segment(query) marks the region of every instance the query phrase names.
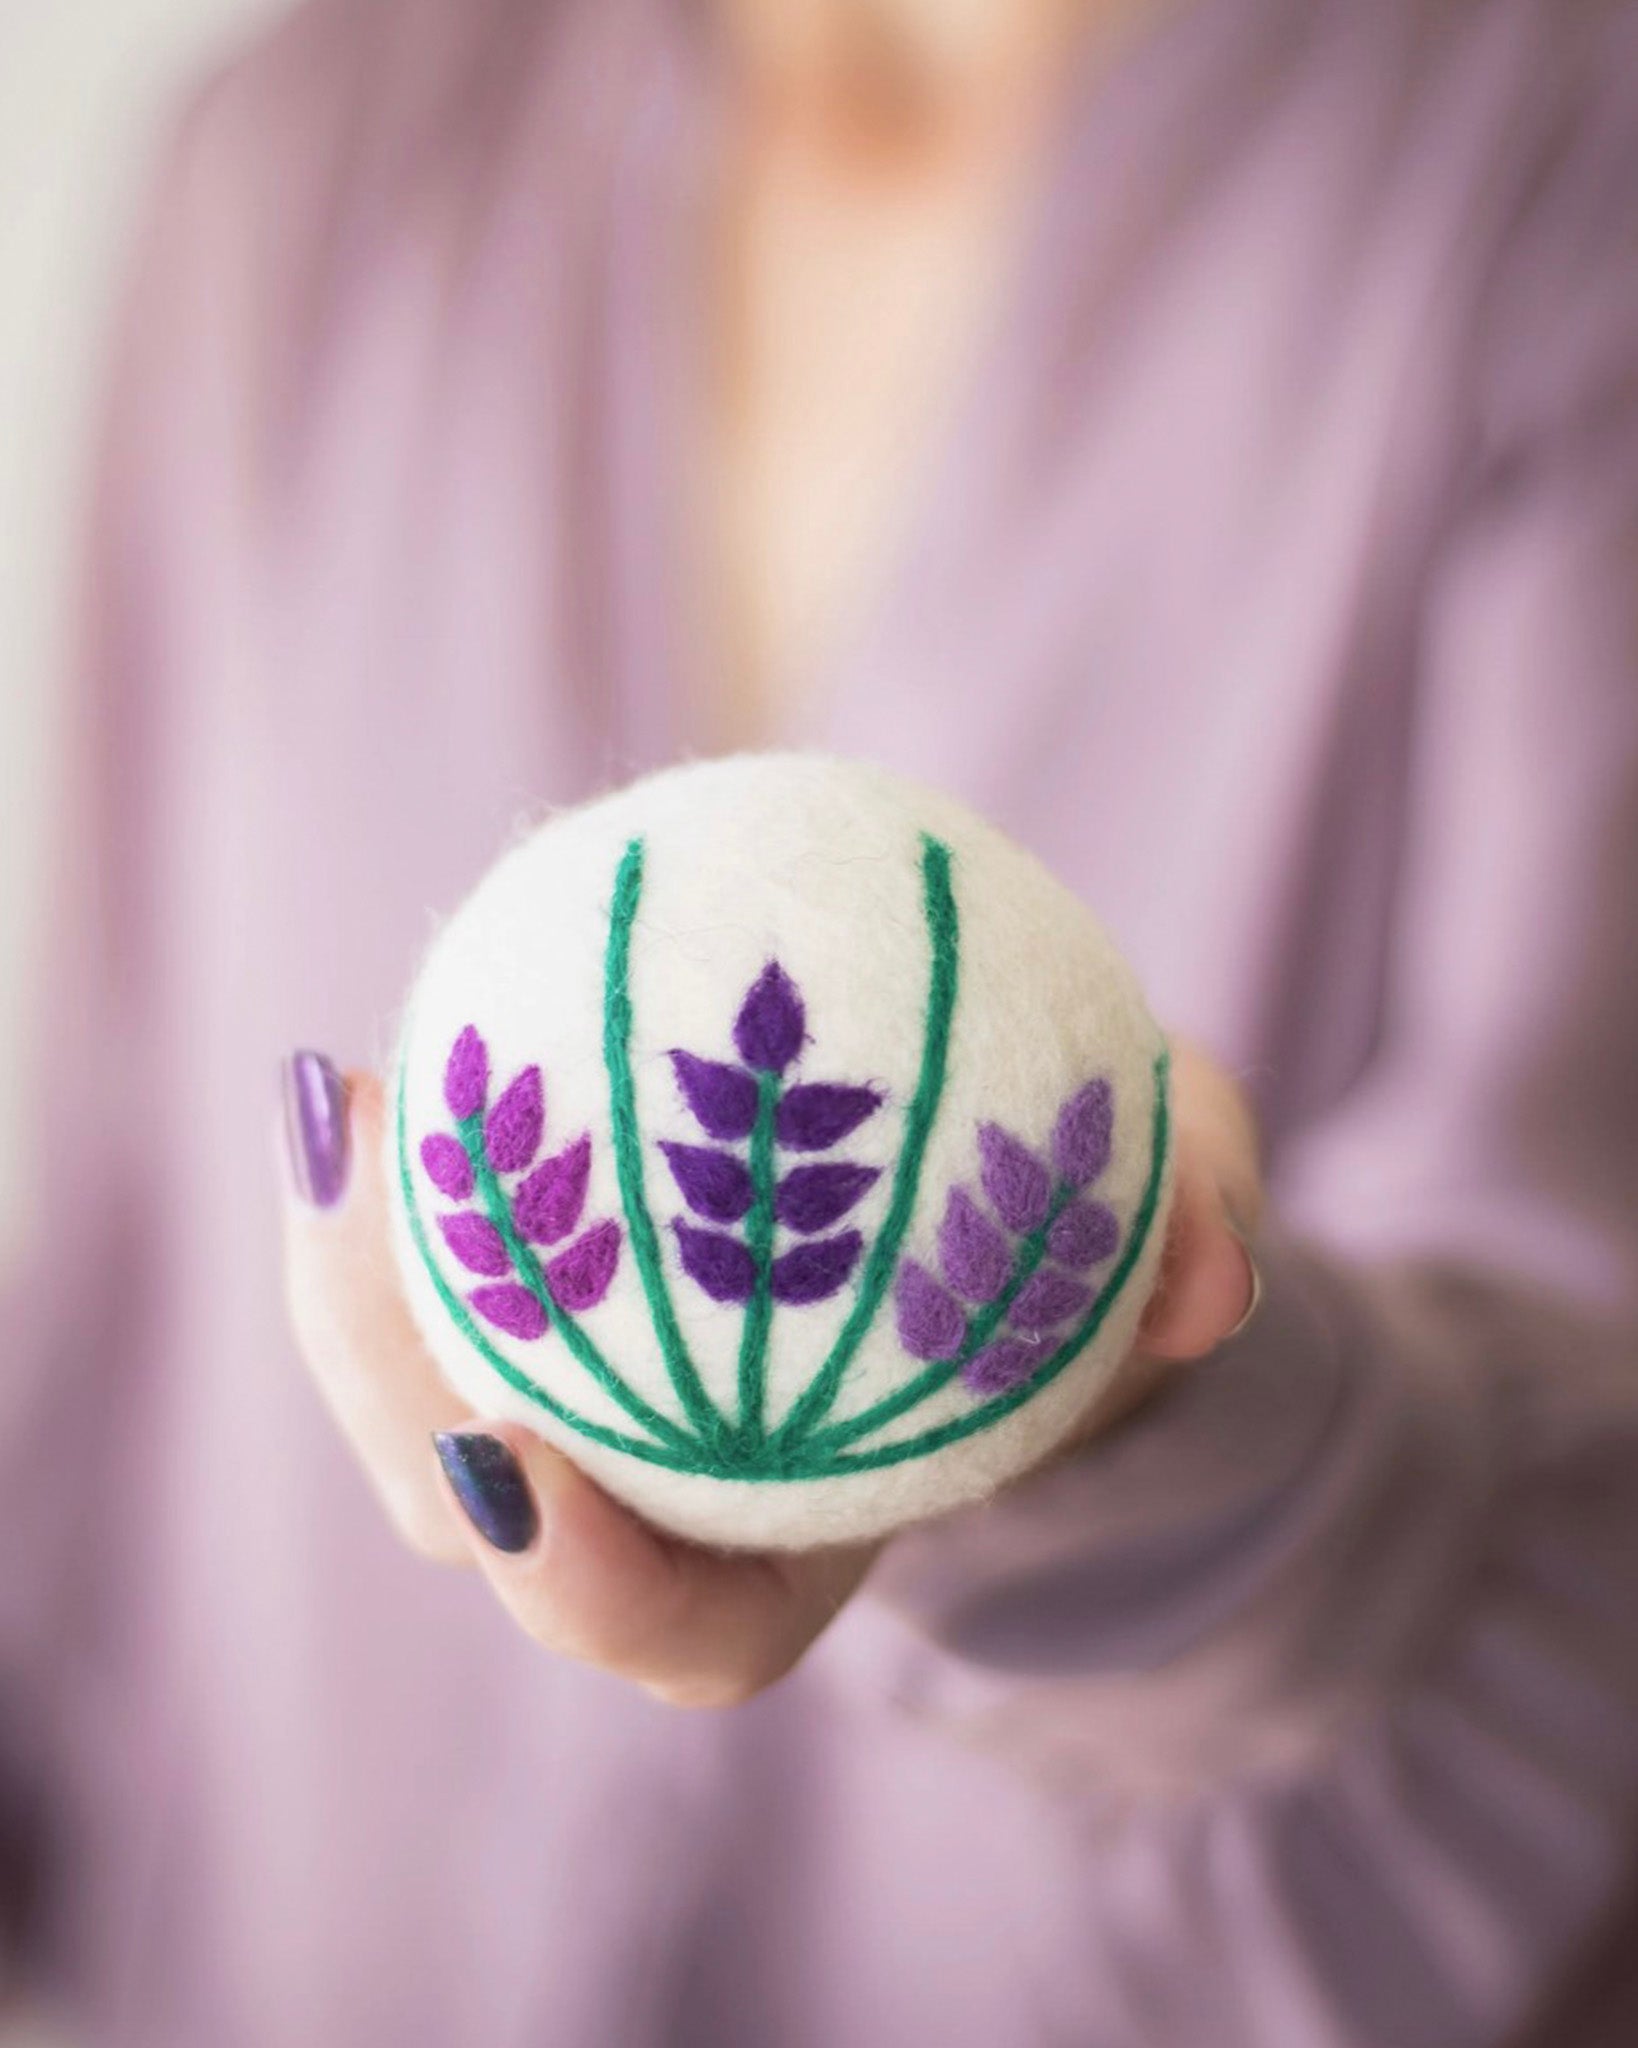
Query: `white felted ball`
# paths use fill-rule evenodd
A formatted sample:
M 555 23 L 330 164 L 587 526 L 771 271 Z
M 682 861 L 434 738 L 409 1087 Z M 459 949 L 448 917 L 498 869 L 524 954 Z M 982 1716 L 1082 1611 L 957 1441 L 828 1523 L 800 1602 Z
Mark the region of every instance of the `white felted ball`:
M 548 823 L 504 856 L 439 934 L 404 1017 L 389 1122 L 395 1241 L 414 1314 L 443 1373 L 479 1415 L 529 1424 L 656 1525 L 720 1545 L 794 1549 L 864 1538 L 985 1496 L 1053 1449 L 1127 1353 L 1157 1273 L 1170 1183 L 1166 1049 L 1132 974 L 1085 910 L 1036 860 L 955 802 L 868 768 L 814 756 L 749 756 L 673 769 Z

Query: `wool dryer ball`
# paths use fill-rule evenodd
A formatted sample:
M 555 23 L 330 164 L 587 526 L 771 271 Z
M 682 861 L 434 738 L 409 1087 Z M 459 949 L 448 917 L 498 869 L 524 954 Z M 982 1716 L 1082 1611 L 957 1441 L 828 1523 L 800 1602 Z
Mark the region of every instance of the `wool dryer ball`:
M 672 769 L 551 821 L 502 856 L 434 941 L 407 1006 L 392 1088 L 389 1136 L 395 1243 L 415 1317 L 442 1372 L 478 1415 L 528 1424 L 654 1525 L 715 1545 L 796 1549 L 869 1537 L 986 1496 L 1059 1444 L 1127 1352 L 1156 1277 L 1171 1181 L 1166 1049 L 1133 975 L 1083 906 L 1031 856 L 953 800 L 853 763 L 797 755 L 740 757 Z

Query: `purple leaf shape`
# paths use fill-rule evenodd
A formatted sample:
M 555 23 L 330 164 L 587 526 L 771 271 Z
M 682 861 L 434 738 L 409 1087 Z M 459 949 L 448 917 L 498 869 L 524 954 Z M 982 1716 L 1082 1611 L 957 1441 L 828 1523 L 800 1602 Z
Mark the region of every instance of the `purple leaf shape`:
M 770 960 L 747 994 L 736 1019 L 733 1032 L 736 1048 L 747 1065 L 764 1072 L 782 1073 L 799 1052 L 804 1038 L 805 1011 L 797 986 L 776 961 Z
M 950 1358 L 958 1352 L 967 1332 L 966 1319 L 956 1301 L 924 1267 L 911 1258 L 902 1261 L 895 1283 L 895 1314 L 900 1341 L 909 1355 L 928 1361 Z
M 850 1230 L 835 1236 L 797 1245 L 776 1259 L 771 1266 L 771 1289 L 774 1299 L 784 1304 L 801 1305 L 822 1301 L 837 1291 L 850 1276 L 863 1248 L 863 1238 L 857 1230 Z
M 605 1298 L 616 1271 L 621 1244 L 621 1229 L 612 1219 L 596 1223 L 573 1244 L 546 1264 L 545 1277 L 550 1294 L 563 1310 L 579 1314 L 597 1306 Z
M 572 1232 L 580 1220 L 587 1192 L 591 1159 L 590 1135 L 584 1134 L 540 1165 L 519 1184 L 513 1196 L 514 1221 L 521 1236 L 531 1243 L 554 1244 Z
M 994 1395 L 1006 1392 L 1030 1378 L 1044 1360 L 1046 1350 L 1040 1341 L 1016 1337 L 1002 1337 L 983 1347 L 963 1366 L 961 1378 L 968 1389 L 977 1395 Z
M 421 1161 L 428 1176 L 441 1193 L 454 1201 L 465 1201 L 472 1194 L 474 1182 L 472 1166 L 465 1148 L 456 1138 L 445 1133 L 433 1133 L 423 1139 L 420 1149 Z
M 951 1189 L 939 1235 L 939 1257 L 945 1276 L 957 1293 L 976 1304 L 992 1301 L 1002 1290 L 1011 1271 L 1013 1252 L 1008 1240 L 962 1187 Z
M 1056 1121 L 1052 1141 L 1053 1160 L 1059 1175 L 1077 1189 L 1087 1186 L 1103 1172 L 1109 1161 L 1112 1144 L 1114 1107 L 1111 1085 L 1101 1077 L 1086 1085 L 1065 1103 Z
M 795 1086 L 786 1091 L 777 1107 L 775 1129 L 779 1143 L 792 1150 L 813 1151 L 829 1149 L 856 1130 L 880 1106 L 884 1094 L 874 1087 L 814 1083 Z
M 467 1213 L 441 1216 L 437 1219 L 444 1238 L 455 1257 L 469 1270 L 479 1275 L 498 1276 L 509 1271 L 510 1261 L 504 1242 L 495 1226 L 484 1218 Z
M 711 1299 L 723 1303 L 743 1303 L 749 1300 L 755 1285 L 755 1263 L 748 1248 L 736 1238 L 717 1232 L 700 1229 L 679 1218 L 674 1223 L 681 1261 L 686 1272 Z
M 1016 1138 L 992 1121 L 980 1125 L 977 1138 L 983 1190 L 1000 1218 L 1014 1233 L 1025 1234 L 1037 1228 L 1045 1217 L 1051 1197 L 1051 1175 L 1045 1163 Z
M 752 1179 L 746 1163 L 732 1153 L 711 1148 L 661 1141 L 661 1146 L 683 1198 L 691 1210 L 710 1221 L 723 1224 L 737 1222 L 748 1213 L 754 1198 Z
M 790 1229 L 806 1234 L 825 1230 L 842 1218 L 879 1177 L 879 1168 L 841 1163 L 827 1163 L 797 1167 L 781 1179 L 776 1192 L 775 1211 L 778 1222 Z
M 1070 1204 L 1061 1212 L 1049 1230 L 1047 1244 L 1052 1257 L 1068 1268 L 1085 1269 L 1111 1256 L 1120 1243 L 1120 1226 L 1113 1212 L 1100 1201 L 1082 1200 Z
M 498 1173 L 517 1172 L 530 1165 L 540 1144 L 544 1127 L 544 1098 L 541 1071 L 537 1065 L 529 1065 L 512 1080 L 489 1112 L 485 1127 L 485 1146 L 490 1165 Z
M 447 1108 L 458 1122 L 482 1111 L 487 1096 L 489 1069 L 487 1045 L 474 1026 L 468 1025 L 459 1034 L 448 1057 L 444 1079 L 444 1094 Z
M 703 1059 L 681 1049 L 674 1049 L 670 1055 L 678 1084 L 688 1108 L 707 1135 L 720 1141 L 742 1140 L 750 1134 L 755 1122 L 758 1104 L 758 1089 L 755 1077 L 743 1068 Z
M 472 1305 L 486 1320 L 510 1336 L 530 1342 L 543 1336 L 548 1326 L 547 1312 L 534 1294 L 518 1283 L 478 1287 L 469 1297 Z
M 1014 1329 L 1028 1333 L 1045 1332 L 1082 1313 L 1090 1304 L 1091 1294 L 1088 1288 L 1068 1275 L 1051 1268 L 1042 1268 L 1028 1280 L 1012 1303 L 1008 1319 Z

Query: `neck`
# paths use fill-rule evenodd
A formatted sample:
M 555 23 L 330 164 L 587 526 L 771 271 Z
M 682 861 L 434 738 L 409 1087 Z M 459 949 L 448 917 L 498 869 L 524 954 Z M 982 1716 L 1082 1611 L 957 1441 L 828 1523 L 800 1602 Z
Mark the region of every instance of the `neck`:
M 1153 0 L 707 0 L 748 93 L 787 114 L 855 132 L 867 124 L 902 138 L 969 123 L 1036 101 L 1060 71 L 1073 48 L 1106 17 L 1124 17 Z

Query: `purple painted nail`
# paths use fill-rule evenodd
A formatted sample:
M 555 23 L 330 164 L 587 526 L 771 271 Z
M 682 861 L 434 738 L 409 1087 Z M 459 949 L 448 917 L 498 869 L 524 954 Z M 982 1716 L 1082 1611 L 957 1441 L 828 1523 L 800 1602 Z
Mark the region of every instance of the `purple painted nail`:
M 324 1210 L 336 1206 L 345 1191 L 350 1167 L 350 1135 L 345 1084 L 333 1064 L 320 1053 L 302 1050 L 288 1057 L 282 1069 L 282 1091 L 288 1152 L 295 1189 L 308 1204 Z

